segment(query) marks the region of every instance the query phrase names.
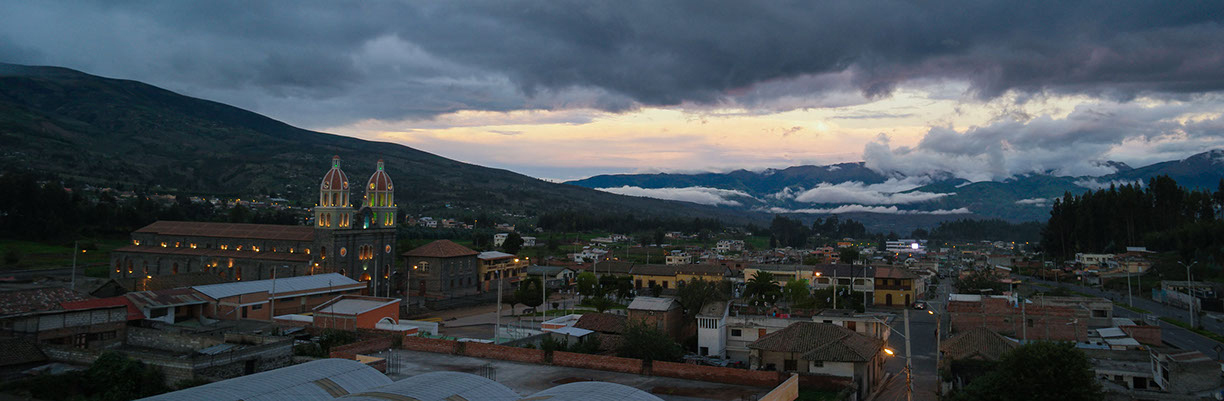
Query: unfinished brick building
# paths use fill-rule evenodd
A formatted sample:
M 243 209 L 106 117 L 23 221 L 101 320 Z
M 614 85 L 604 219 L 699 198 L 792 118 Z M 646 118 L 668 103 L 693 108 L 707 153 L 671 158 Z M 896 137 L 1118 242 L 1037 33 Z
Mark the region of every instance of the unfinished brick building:
M 1090 312 L 1086 309 L 1073 306 L 1066 306 L 1032 303 L 1028 303 L 1022 307 L 1002 297 L 979 297 L 975 300 L 953 300 L 948 303 L 947 312 L 950 318 L 952 332 L 958 332 L 977 327 L 984 327 L 1000 334 L 1019 339 L 1026 337 L 1030 340 L 1086 341 Z

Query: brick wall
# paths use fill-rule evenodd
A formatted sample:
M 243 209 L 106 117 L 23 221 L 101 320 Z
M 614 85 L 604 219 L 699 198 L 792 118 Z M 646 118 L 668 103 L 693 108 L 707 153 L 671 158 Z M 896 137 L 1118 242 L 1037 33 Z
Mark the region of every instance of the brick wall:
M 554 351 L 552 354 L 552 364 L 556 366 L 560 366 L 589 369 L 619 372 L 637 374 L 644 374 L 643 369 L 644 361 L 636 359 L 606 356 Z
M 475 342 L 460 343 L 455 341 L 417 337 L 404 337 L 401 348 L 414 351 L 462 355 L 471 357 L 529 363 L 608 371 L 635 374 L 645 374 L 720 383 L 765 387 L 772 387 L 788 378 L 773 371 L 758 371 L 658 361 L 648 362 L 638 359 L 555 351 L 550 354 L 542 350 L 513 347 Z M 360 353 L 344 347 L 336 347 L 330 357 L 342 357 L 352 359 L 350 355 Z M 822 379 L 807 379 L 813 384 Z M 841 386 L 835 389 L 845 388 L 844 383 L 838 382 Z M 343 355 L 337 354 L 338 351 L 348 353 Z
M 377 337 L 371 339 L 332 348 L 329 357 L 333 358 L 354 359 L 356 354 L 367 354 L 382 351 L 391 348 L 394 339 L 387 337 Z
M 543 364 L 547 362 L 544 350 L 512 347 L 474 342 L 468 342 L 463 345 L 462 355 L 473 357 L 482 358 L 503 360 L 527 363 Z
M 1162 345 L 1162 332 L 1160 326 L 1120 326 L 1121 331 L 1122 330 L 1141 344 L 1154 345 Z
M 652 375 L 693 380 L 764 387 L 772 387 L 783 381 L 784 377 L 780 377 L 778 371 L 754 371 L 739 369 L 670 362 L 660 361 L 652 361 Z
M 457 341 L 416 337 L 405 337 L 402 343 L 401 348 L 409 350 L 427 352 L 450 354 L 455 353 L 456 345 Z
M 1024 309 L 1013 307 L 1006 299 L 988 298 L 980 302 L 953 301 L 948 303 L 948 312 L 953 332 L 969 329 L 975 327 L 984 327 L 1001 334 L 1017 338 L 1025 332 L 1030 340 L 1083 341 L 1087 338 L 1088 311 L 1075 307 L 1029 304 Z M 1025 329 L 1026 319 L 1033 323 Z
M 92 350 L 80 349 L 68 346 L 42 345 L 40 347 L 44 354 L 52 361 L 74 364 L 87 365 L 91 364 L 101 355 L 101 350 Z

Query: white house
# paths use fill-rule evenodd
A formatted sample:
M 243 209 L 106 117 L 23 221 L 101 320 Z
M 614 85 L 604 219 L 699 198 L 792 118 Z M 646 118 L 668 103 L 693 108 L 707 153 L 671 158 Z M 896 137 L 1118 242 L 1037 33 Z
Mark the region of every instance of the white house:
M 722 358 L 726 358 L 727 334 L 727 325 L 729 314 L 729 303 L 720 301 L 704 305 L 697 316 L 698 353 L 703 356 L 712 356 Z
M 716 246 L 716 250 L 719 252 L 738 252 L 743 251 L 744 247 L 744 240 L 719 240 Z

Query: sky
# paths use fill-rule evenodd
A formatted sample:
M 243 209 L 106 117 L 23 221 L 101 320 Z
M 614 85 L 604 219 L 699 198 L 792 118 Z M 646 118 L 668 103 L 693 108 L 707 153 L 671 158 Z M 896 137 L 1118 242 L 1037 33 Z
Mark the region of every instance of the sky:
M 1188 1 L 796 1 L 462 1 L 458 2 L 304 1 L 0 1 L 0 62 L 69 67 L 102 76 L 138 80 L 189 95 L 234 105 L 304 128 L 406 145 L 454 159 L 558 181 L 609 173 L 723 171 L 862 161 L 875 170 L 913 175 L 945 173 L 979 182 L 1038 171 L 1077 176 L 1113 172 L 1099 161 L 1113 160 L 1139 166 L 1224 147 L 1224 3 Z

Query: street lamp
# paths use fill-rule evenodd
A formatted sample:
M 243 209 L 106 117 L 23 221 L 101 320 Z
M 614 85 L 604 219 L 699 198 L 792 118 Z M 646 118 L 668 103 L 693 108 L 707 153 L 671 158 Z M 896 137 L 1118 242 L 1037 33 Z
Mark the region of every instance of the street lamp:
M 907 401 L 912 401 L 912 395 L 913 391 L 912 384 L 912 362 L 911 343 L 909 335 L 909 309 L 903 309 L 904 325 L 905 334 L 899 332 L 883 321 L 873 316 L 871 317 L 879 323 L 884 325 L 894 332 L 902 336 L 905 340 L 905 354 L 904 358 L 906 363 L 905 369 L 906 375 L 906 393 Z M 896 355 L 892 349 L 885 348 L 884 352 L 891 356 Z

